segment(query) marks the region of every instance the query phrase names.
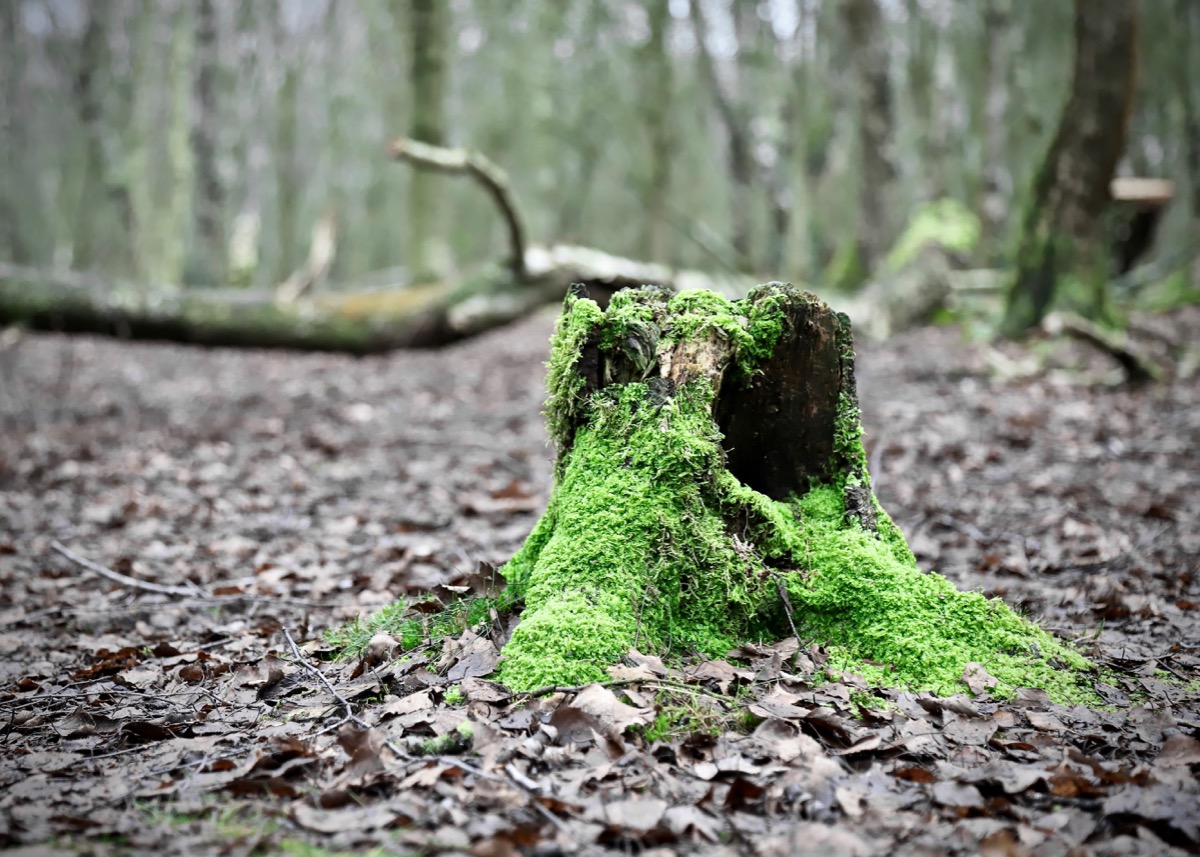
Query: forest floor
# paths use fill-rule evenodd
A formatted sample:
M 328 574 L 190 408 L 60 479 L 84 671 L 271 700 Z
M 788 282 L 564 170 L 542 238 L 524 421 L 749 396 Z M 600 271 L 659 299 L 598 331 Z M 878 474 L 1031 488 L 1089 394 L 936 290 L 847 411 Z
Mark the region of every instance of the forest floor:
M 156 854 L 353 853 L 570 853 L 1111 855 L 1197 852 L 1200 837 L 1200 376 L 1136 389 L 1115 384 L 1109 358 L 1067 341 L 995 345 L 967 342 L 956 329 L 929 327 L 859 351 L 860 393 L 879 498 L 908 535 L 922 565 L 1015 605 L 1119 672 L 1105 711 L 1062 707 L 1033 689 L 1009 701 L 868 689 L 852 676 L 831 683 L 816 670 L 823 652 L 807 640 L 744 648 L 720 661 L 678 664 L 635 654 L 614 670 L 614 682 L 562 693 L 514 696 L 488 679 L 510 622 L 397 657 L 379 639 L 366 660 L 332 661 L 321 632 L 400 598 L 434 593 L 443 605 L 466 588 L 485 586 L 534 524 L 548 496 L 552 467 L 539 414 L 551 316 L 546 314 L 450 349 L 368 358 L 218 350 L 30 334 L 0 354 L 0 845 L 34 853 Z M 1169 341 L 1200 342 L 1200 306 L 1145 320 Z M 106 569 L 97 573 L 56 550 L 55 544 Z

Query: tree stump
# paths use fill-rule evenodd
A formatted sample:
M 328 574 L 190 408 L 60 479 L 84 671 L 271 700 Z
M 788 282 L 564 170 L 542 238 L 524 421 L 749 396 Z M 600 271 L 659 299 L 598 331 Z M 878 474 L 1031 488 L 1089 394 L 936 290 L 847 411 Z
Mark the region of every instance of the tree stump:
M 1088 661 L 996 600 L 958 591 L 940 575 L 921 573 L 900 531 L 873 495 L 862 443 L 849 321 L 810 294 L 772 282 L 734 303 L 710 291 L 671 292 L 653 286 L 618 291 L 604 311 L 579 288 L 569 294 L 552 344 L 547 419 L 558 453 L 555 487 L 546 511 L 521 550 L 502 568 L 511 594 L 524 602 L 521 620 L 503 651 L 500 679 L 517 690 L 607 679 L 606 669 L 632 648 L 664 654 L 720 656 L 742 642 L 795 636 L 827 646 L 827 670 L 855 672 L 878 684 L 955 691 L 968 669 L 982 668 L 1002 693 L 1036 685 L 1063 699 L 1086 698 Z

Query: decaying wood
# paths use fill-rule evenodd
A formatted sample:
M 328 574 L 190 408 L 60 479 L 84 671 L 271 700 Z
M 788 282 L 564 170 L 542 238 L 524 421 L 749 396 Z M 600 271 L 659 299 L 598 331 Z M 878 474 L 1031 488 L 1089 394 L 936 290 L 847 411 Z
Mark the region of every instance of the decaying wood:
M 332 267 L 337 248 L 337 222 L 331 214 L 327 214 L 317 220 L 313 227 L 309 254 L 305 264 L 294 272 L 276 288 L 275 296 L 278 301 L 291 302 L 310 292 L 327 278 Z
M 1043 322 L 1043 329 L 1052 334 L 1064 333 L 1087 343 L 1108 354 L 1122 366 L 1129 381 L 1136 383 L 1157 380 L 1164 376 L 1164 369 L 1132 342 L 1127 334 L 1121 331 L 1106 329 L 1076 314 L 1063 312 L 1050 314 Z
M 398 292 L 323 293 L 294 301 L 278 301 L 271 292 L 230 289 L 185 289 L 177 287 L 151 287 L 89 275 L 24 268 L 0 263 L 0 324 L 16 324 L 26 328 L 73 333 L 92 333 L 130 339 L 164 340 L 212 346 L 282 348 L 368 354 L 408 346 L 436 345 L 455 337 L 446 328 L 445 307 L 453 288 L 446 284 Z
M 775 500 L 806 492 L 811 480 L 830 481 L 834 471 L 853 465 L 836 457 L 835 424 L 842 396 L 857 402 L 848 318 L 815 301 L 795 300 L 787 304 L 784 335 L 755 375 L 721 386 L 714 413 L 725 439 L 729 470 L 743 482 Z
M 954 290 L 955 276 L 960 264 L 951 251 L 936 243 L 928 243 L 902 268 L 890 274 L 879 274 L 856 295 L 841 303 L 853 322 L 857 336 L 881 341 L 893 334 L 929 320 L 936 311 L 946 306 Z
M 669 290 L 664 289 L 655 324 L 649 325 L 643 335 L 630 334 L 619 353 L 604 353 L 598 341 L 584 343 L 577 365 L 588 393 L 613 383 L 649 378 L 652 395 L 669 396 L 687 380 L 703 377 L 717 390 L 712 414 L 723 435 L 729 471 L 748 486 L 778 501 L 807 491 L 812 481 L 829 481 L 835 473 L 861 469 L 863 464 L 838 458 L 836 436 L 839 409 L 845 400 L 856 406 L 857 399 L 849 319 L 811 295 L 782 284 L 770 284 L 790 295 L 784 306 L 785 322 L 772 354 L 748 377 L 732 369 L 736 346 L 716 331 L 663 345 L 656 332 L 669 322 L 665 314 Z M 752 292 L 749 301 L 768 299 L 769 291 L 762 289 Z M 865 472 L 857 474 L 862 485 L 870 484 Z M 576 295 L 589 296 L 585 288 L 577 287 Z
M 585 283 L 603 304 L 616 289 L 643 284 L 660 284 L 672 289 L 707 288 L 733 297 L 746 292 L 752 283 L 738 277 L 711 276 L 699 271 L 677 271 L 573 245 L 527 248 L 522 280 L 514 280 L 509 269 L 490 266 L 468 278 L 409 288 L 327 289 L 282 300 L 272 291 L 232 289 L 193 289 L 176 286 L 150 286 L 70 271 L 50 271 L 0 263 L 0 325 L 15 324 L 26 328 L 229 347 L 283 348 L 368 354 L 408 347 L 434 347 L 478 334 L 523 317 L 541 306 L 560 302 L 571 282 Z

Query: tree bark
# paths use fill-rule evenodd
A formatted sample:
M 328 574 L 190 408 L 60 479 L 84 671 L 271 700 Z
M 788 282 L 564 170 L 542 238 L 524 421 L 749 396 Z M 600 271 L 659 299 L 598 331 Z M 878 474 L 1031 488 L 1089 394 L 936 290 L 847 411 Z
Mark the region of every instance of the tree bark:
M 85 171 L 73 234 L 74 244 L 73 263 L 82 268 L 105 268 L 111 272 L 128 273 L 132 268 L 129 238 L 134 235 L 134 211 L 128 183 L 115 154 L 117 147 L 112 139 L 117 133 L 109 123 L 105 107 L 106 93 L 115 89 L 104 77 L 112 71 L 108 12 L 97 6 L 89 8 L 74 82 L 79 118 L 84 131 Z M 106 212 L 114 212 L 123 241 L 111 241 L 112 235 L 101 232 Z
M 610 255 L 585 246 L 528 247 L 521 279 L 514 279 L 510 266 L 490 265 L 473 277 L 405 288 L 341 289 L 306 295 L 304 286 L 327 270 L 333 248 L 318 254 L 296 276 L 275 290 L 153 288 L 100 276 L 0 264 L 0 325 L 15 324 L 37 329 L 218 346 L 338 351 L 356 354 L 378 353 L 406 347 L 435 347 L 478 334 L 524 317 L 544 305 L 560 301 L 570 283 L 584 283 L 604 302 L 618 290 L 653 282 L 669 289 L 700 288 L 744 295 L 750 284 L 739 278 L 720 278 L 697 271 L 679 270 Z
M 1089 314 L 1101 318 L 1105 315 L 1107 273 L 1101 230 L 1103 216 L 1109 202 L 1109 185 L 1125 146 L 1135 88 L 1138 18 L 1136 0 L 1075 0 L 1075 58 L 1071 90 L 1054 137 L 1034 181 L 1030 203 L 1024 218 L 1018 254 L 1018 269 L 1008 291 L 1003 330 L 1009 335 L 1018 335 L 1039 324 L 1054 301 L 1060 280 L 1067 275 L 1079 278 L 1086 288 Z
M 437 146 L 444 146 L 446 134 L 445 125 L 446 56 L 449 28 L 450 5 L 440 0 L 409 0 L 411 49 L 410 81 L 413 105 L 409 130 L 411 139 Z M 416 172 L 410 180 L 408 223 L 410 239 L 409 251 L 410 279 L 414 282 L 434 281 L 447 268 L 448 254 L 443 235 L 442 206 L 438 194 L 437 179 L 428 173 Z
M 894 237 L 892 198 L 897 171 L 894 154 L 894 122 L 887 50 L 881 12 L 877 0 L 844 0 L 840 7 L 848 34 L 851 48 L 850 60 L 855 73 L 858 109 L 859 155 L 861 170 L 859 181 L 858 269 L 865 278 L 887 251 Z M 842 285 L 857 286 L 858 282 L 847 282 Z
M 508 266 L 516 280 L 525 277 L 525 230 L 507 174 L 498 166 L 481 154 L 467 150 L 443 148 L 412 139 L 398 138 L 390 144 L 389 153 L 392 158 L 418 166 L 418 174 L 423 170 L 459 175 L 469 175 L 482 185 L 494 202 L 507 228 L 510 251 Z
M 996 263 L 1004 246 L 1012 194 L 1012 178 L 1008 169 L 1009 105 L 1009 68 L 1012 62 L 1011 37 L 1012 18 L 1010 0 L 987 0 L 983 10 L 983 37 L 984 87 L 983 133 L 984 159 L 983 191 L 980 201 L 981 225 L 980 256 L 986 264 Z
M 751 210 L 752 186 L 755 174 L 748 120 L 735 98 L 721 82 L 715 59 L 707 41 L 711 30 L 702 3 L 696 2 L 690 5 L 698 48 L 697 53 L 701 74 L 710 93 L 726 134 L 726 158 L 731 185 L 730 190 L 731 245 L 737 256 L 739 269 L 747 271 L 754 269 L 754 257 L 752 245 Z
M 650 27 L 650 35 L 640 54 L 639 61 L 647 77 L 647 84 L 639 100 L 640 113 L 648 139 L 648 154 L 643 185 L 645 224 L 642 242 L 642 257 L 650 261 L 665 263 L 669 261 L 667 208 L 671 179 L 671 164 L 675 155 L 671 111 L 673 80 L 669 41 L 670 12 L 667 4 L 657 0 L 647 0 L 645 7 Z
M 224 217 L 225 191 L 218 165 L 219 133 L 221 118 L 218 113 L 218 76 L 219 66 L 217 18 L 214 0 L 201 0 L 196 4 L 195 73 L 193 88 L 194 113 L 191 130 L 191 144 L 195 179 L 194 202 L 195 236 L 189 280 L 205 285 L 212 285 L 226 282 L 227 254 Z

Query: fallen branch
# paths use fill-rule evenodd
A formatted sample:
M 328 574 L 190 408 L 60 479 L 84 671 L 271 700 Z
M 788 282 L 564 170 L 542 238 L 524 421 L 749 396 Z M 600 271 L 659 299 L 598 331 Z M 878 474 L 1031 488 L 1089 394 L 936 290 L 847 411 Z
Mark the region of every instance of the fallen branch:
M 90 560 L 70 550 L 55 540 L 51 546 L 56 552 L 78 565 L 121 585 L 146 591 L 161 594 L 191 597 L 205 595 L 204 591 L 192 584 L 181 586 L 158 584 L 141 580 L 122 574 Z
M 509 269 L 514 279 L 520 281 L 526 279 L 524 230 L 507 174 L 498 166 L 480 153 L 462 149 L 450 149 L 407 138 L 397 138 L 390 144 L 389 153 L 393 159 L 405 161 L 418 167 L 450 174 L 468 174 L 481 183 L 499 209 L 508 229 L 510 249 Z
M 287 303 L 293 302 L 312 291 L 316 286 L 327 278 L 336 255 L 337 245 L 337 224 L 332 214 L 327 214 L 317 220 L 313 227 L 309 254 L 305 264 L 295 271 L 275 289 L 275 300 Z
M 1124 332 L 1107 330 L 1086 319 L 1072 313 L 1056 313 L 1047 317 L 1043 323 L 1043 328 L 1052 335 L 1064 333 L 1086 342 L 1112 356 L 1125 370 L 1128 380 L 1135 383 L 1159 380 L 1165 371 L 1149 357 L 1139 351 Z
M 300 651 L 286 626 L 282 631 L 297 664 L 308 673 L 316 677 L 327 691 L 342 708 L 344 712 L 344 716 L 342 720 L 335 724 L 322 730 L 320 734 L 338 728 L 346 723 L 351 722 L 363 729 L 370 730 L 371 726 L 355 714 L 351 703 L 337 691 L 325 675 L 316 667 L 310 664 Z M 402 757 L 406 755 L 388 740 L 387 745 L 393 752 Z

